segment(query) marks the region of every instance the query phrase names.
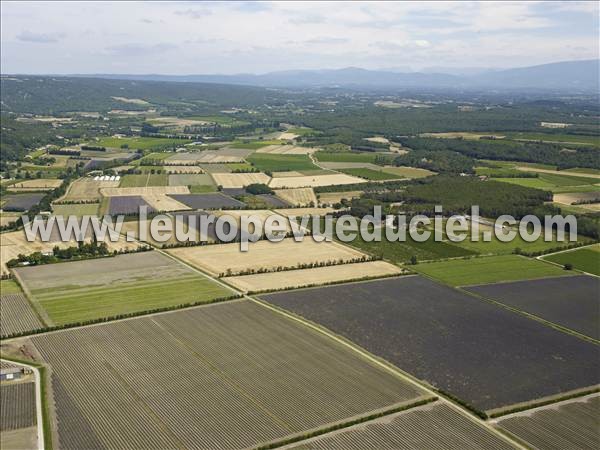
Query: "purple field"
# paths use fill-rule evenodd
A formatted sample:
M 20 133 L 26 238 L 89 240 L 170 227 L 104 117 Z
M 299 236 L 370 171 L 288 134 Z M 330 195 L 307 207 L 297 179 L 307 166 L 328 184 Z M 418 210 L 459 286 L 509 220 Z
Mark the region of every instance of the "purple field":
M 109 214 L 113 215 L 120 214 L 134 214 L 139 212 L 139 206 L 148 206 L 148 212 L 155 212 L 145 200 L 140 196 L 122 196 L 120 197 L 111 197 L 110 199 Z

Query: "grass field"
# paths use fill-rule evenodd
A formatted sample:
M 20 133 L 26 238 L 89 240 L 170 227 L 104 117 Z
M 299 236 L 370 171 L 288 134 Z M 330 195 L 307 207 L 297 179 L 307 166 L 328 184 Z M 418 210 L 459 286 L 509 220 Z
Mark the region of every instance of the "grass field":
M 397 175 L 401 177 L 410 178 L 421 178 L 433 175 L 436 175 L 436 173 L 425 169 L 403 166 L 391 167 L 393 166 L 384 166 L 381 171 Z
M 530 259 L 516 255 L 502 255 L 496 256 L 428 263 L 412 266 L 413 270 L 422 273 L 452 286 L 461 286 L 530 279 L 566 275 L 570 274 L 560 268 L 534 259 Z
M 579 190 L 583 189 L 591 191 L 599 190 L 600 188 L 594 185 L 600 183 L 600 179 L 569 175 L 563 175 L 544 173 L 539 173 L 539 177 L 535 178 L 495 178 L 495 180 L 519 185 L 521 186 L 553 191 L 554 192 L 572 192 L 573 189 Z
M 124 175 L 121 180 L 119 187 L 138 187 L 161 186 L 169 186 L 169 176 L 165 173 L 158 174 L 154 174 L 148 173 L 149 174 L 137 175 Z
M 88 142 L 87 145 L 114 148 L 120 148 L 124 145 L 127 145 L 130 150 L 150 150 L 183 146 L 183 145 L 192 141 L 186 139 L 168 138 L 136 137 L 127 137 L 121 138 L 105 137 L 95 141 Z
M 2 295 L 9 294 L 18 294 L 22 293 L 22 291 L 18 284 L 13 280 L 9 279 L 4 279 L 6 280 L 0 280 L 0 290 Z
M 569 143 L 600 147 L 600 136 L 581 135 L 569 134 L 538 133 L 516 132 L 504 133 L 507 139 L 553 142 Z
M 367 168 L 347 168 L 345 169 L 338 170 L 349 175 L 355 176 L 366 179 L 375 181 L 384 180 L 399 179 L 404 178 L 403 176 L 389 172 L 381 170 L 375 170 Z
M 158 253 L 138 253 L 98 259 L 15 269 L 22 281 L 33 297 L 34 303 L 49 323 L 57 325 L 77 322 L 194 302 L 208 301 L 232 294 L 228 290 L 173 260 Z
M 318 161 L 327 162 L 355 162 L 374 163 L 378 153 L 371 152 L 367 152 L 363 153 L 359 152 L 332 152 L 318 151 L 314 155 Z
M 140 165 L 144 165 L 150 162 L 154 162 L 163 161 L 171 156 L 173 156 L 173 152 L 152 152 L 146 155 L 138 161 L 136 162 Z
M 298 171 L 307 170 L 318 170 L 319 168 L 315 166 L 307 155 L 288 155 L 269 153 L 255 153 L 247 157 L 248 162 L 261 171 L 266 172 Z
M 259 140 L 257 141 L 248 141 L 250 142 L 242 141 L 235 141 L 229 146 L 232 148 L 254 150 L 271 145 L 278 145 L 285 144 L 285 141 L 279 140 Z
M 544 256 L 543 259 L 561 265 L 572 264 L 573 268 L 589 273 L 600 276 L 600 243 L 589 247 L 577 249 L 555 254 Z
M 86 215 L 94 215 L 98 214 L 98 210 L 100 205 L 99 203 L 88 203 L 84 204 L 54 204 L 52 208 L 54 215 L 58 215 L 67 216 L 72 215 L 80 217 Z

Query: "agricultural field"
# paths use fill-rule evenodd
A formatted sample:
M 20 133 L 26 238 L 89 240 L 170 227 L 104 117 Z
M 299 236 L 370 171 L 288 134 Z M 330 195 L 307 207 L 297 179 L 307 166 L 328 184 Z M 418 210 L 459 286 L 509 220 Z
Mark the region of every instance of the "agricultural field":
M 0 227 L 6 226 L 11 224 L 17 221 L 21 215 L 17 212 L 8 212 L 0 211 Z
M 11 279 L 4 279 L 0 280 L 0 290 L 2 293 L 2 295 L 13 294 L 18 294 L 22 293 L 22 291 L 18 284 L 13 280 Z
M 313 215 L 322 216 L 335 212 L 336 210 L 332 208 L 328 207 L 300 207 L 298 208 L 283 208 L 275 209 L 274 211 L 279 214 L 285 217 L 301 217 L 306 215 L 313 216 Z
M 35 383 L 31 382 L 21 382 L 19 383 L 4 384 L 0 385 L 0 398 L 2 398 L 0 413 L 0 431 L 3 433 L 7 431 L 33 427 L 36 423 Z
M 308 237 L 297 243 L 293 238 L 287 238 L 279 242 L 271 242 L 267 240 L 261 240 L 250 244 L 249 252 L 240 252 L 238 243 L 233 243 L 200 247 L 186 247 L 170 249 L 167 252 L 189 264 L 213 275 L 226 274 L 234 275 L 243 271 L 264 269 L 273 271 L 280 267 L 297 267 L 303 264 L 312 264 L 330 262 L 349 261 L 364 256 L 361 252 L 334 242 L 315 242 L 312 238 Z
M 293 188 L 312 187 L 338 185 L 364 183 L 366 180 L 348 175 L 344 174 L 326 174 L 320 175 L 273 178 L 269 184 L 270 187 L 275 189 L 280 188 Z
M 53 214 L 57 216 L 68 216 L 73 215 L 79 217 L 87 215 L 97 215 L 99 209 L 100 203 L 83 203 L 81 204 L 53 204 L 52 206 Z
M 370 261 L 360 263 L 344 264 L 332 266 L 286 271 L 237 276 L 223 278 L 224 281 L 244 292 L 254 292 L 273 291 L 285 289 L 312 286 L 357 280 L 367 278 L 376 278 L 402 274 L 404 270 L 394 265 L 381 261 Z
M 121 181 L 105 181 L 95 180 L 89 177 L 84 177 L 76 180 L 69 186 L 66 194 L 59 201 L 100 201 L 102 197 L 99 189 L 110 188 L 117 188 Z
M 353 450 L 376 449 L 422 449 L 441 450 L 453 448 L 465 450 L 488 449 L 511 449 L 516 448 L 497 433 L 491 432 L 472 419 L 440 401 L 430 403 L 359 424 L 304 441 L 289 448 L 301 450 Z
M 51 325 L 68 324 L 125 314 L 197 302 L 208 302 L 217 298 L 229 296 L 231 292 L 183 265 L 157 252 L 142 252 L 111 257 L 39 266 L 18 268 L 14 271 L 26 291 L 31 295 L 34 305 L 47 323 Z
M 476 286 L 470 286 L 466 290 L 477 295 L 487 298 L 539 317 L 543 319 L 571 329 L 600 341 L 600 295 L 600 279 L 592 276 L 581 275 L 577 276 L 553 278 L 546 278 L 539 280 L 532 280 Z
M 522 402 L 534 402 L 542 398 L 596 385 L 600 380 L 600 348 L 596 345 L 459 291 L 418 276 L 406 276 L 387 279 L 261 295 L 261 299 L 299 315 L 338 334 L 442 391 L 450 394 L 477 411 L 490 412 Z M 494 364 L 489 363 L 493 354 Z
M 600 147 L 600 137 L 598 136 L 575 135 L 567 134 L 539 133 L 533 133 L 512 132 L 506 133 L 506 137 L 512 140 L 535 141 L 539 141 L 557 143 L 564 143 Z
M 166 163 L 176 165 L 180 165 L 204 163 L 210 164 L 215 163 L 238 163 L 244 161 L 244 157 L 240 155 L 231 154 L 231 152 L 206 150 L 206 151 L 191 153 L 178 153 L 174 154 L 165 160 Z
M 313 154 L 319 162 L 347 162 L 370 163 L 374 164 L 376 159 L 379 154 L 374 152 L 332 152 L 320 151 Z
M 268 184 L 271 179 L 269 176 L 263 173 L 212 173 L 212 176 L 216 184 L 225 188 L 242 188 L 252 184 Z
M 317 199 L 314 192 L 312 188 L 298 188 L 296 189 L 284 189 L 276 190 L 275 193 L 278 197 L 292 205 L 297 206 L 307 206 L 311 204 L 317 205 Z
M 6 336 L 38 329 L 45 327 L 41 321 L 25 296 L 21 293 L 5 293 L 3 288 L 0 298 L 0 336 Z
M 317 194 L 319 204 L 332 205 L 338 203 L 340 203 L 342 199 L 350 200 L 354 198 L 358 198 L 364 191 L 341 191 L 339 192 L 324 192 Z
M 368 180 L 379 181 L 384 180 L 399 179 L 403 178 L 402 176 L 381 170 L 375 170 L 368 168 L 348 168 L 346 169 L 341 169 L 340 171 L 349 175 L 358 177 L 363 178 Z
M 231 148 L 251 150 L 257 150 L 261 148 L 273 145 L 280 145 L 285 144 L 285 141 L 279 140 L 260 140 L 256 141 L 235 141 L 231 144 Z
M 600 276 L 600 243 L 592 246 L 566 251 L 545 256 L 541 259 L 562 265 L 571 264 L 575 269 L 595 275 Z
M 403 166 L 384 166 L 380 169 L 384 172 L 396 175 L 405 178 L 413 179 L 414 178 L 422 178 L 434 175 L 437 173 L 425 169 Z
M 515 436 L 526 443 L 529 447 L 533 448 L 557 450 L 570 448 L 575 449 L 600 448 L 600 437 L 597 420 L 600 409 L 600 394 L 593 394 L 581 398 L 570 400 L 529 411 L 514 414 L 498 420 L 496 424 L 500 429 Z
M 213 209 L 236 208 L 243 208 L 246 204 L 221 193 L 211 193 L 209 194 L 172 194 L 170 197 L 192 209 Z
M 317 148 L 307 147 L 303 147 L 291 145 L 270 145 L 272 146 L 262 147 L 256 150 L 256 154 L 263 154 L 261 153 L 270 154 L 293 155 L 305 155 L 313 153 L 318 150 Z
M 197 174 L 192 173 L 188 174 L 172 174 L 168 176 L 168 186 L 194 186 L 199 185 L 214 186 L 214 182 L 211 176 L 207 174 Z
M 413 385 L 359 357 L 356 353 L 316 332 L 252 302 L 243 300 L 211 305 L 180 311 L 34 337 L 29 339 L 53 372 L 53 399 L 56 406 L 57 436 L 60 448 L 193 448 L 224 449 L 254 447 L 283 440 L 288 436 L 307 432 L 383 409 L 425 401 L 432 397 Z
M 2 210 L 10 212 L 12 211 L 23 212 L 27 211 L 40 202 L 40 200 L 46 195 L 43 193 L 25 193 L 23 194 L 19 194 L 3 195 L 1 206 Z
M 125 175 L 121 178 L 120 182 L 119 187 L 137 187 L 160 186 L 166 186 L 170 185 L 169 181 L 170 179 L 167 174 L 158 174 L 146 173 L 148 174 L 134 175 Z
M 13 192 L 19 192 L 42 191 L 47 191 L 52 190 L 58 187 L 62 184 L 62 179 L 34 179 L 32 180 L 20 181 L 16 183 L 10 185 L 9 190 Z
M 375 164 L 367 162 L 319 162 L 319 166 L 324 168 L 333 170 L 348 169 L 356 169 L 365 168 L 375 170 L 381 170 L 383 166 L 379 166 Z
M 184 165 L 180 166 L 168 165 L 161 168 L 169 175 L 180 174 L 202 174 L 206 172 L 200 167 L 196 166 Z
M 107 198 L 108 204 L 108 214 L 113 215 L 118 215 L 122 214 L 125 215 L 138 214 L 140 211 L 140 207 L 144 206 L 147 207 L 147 212 L 149 213 L 157 211 L 141 196 L 120 196 L 116 197 L 111 197 Z
M 555 174 L 543 172 L 545 173 L 539 173 L 539 177 L 535 178 L 493 178 L 497 181 L 501 181 L 517 185 L 551 191 L 556 193 L 569 192 L 574 189 L 579 190 L 584 189 L 597 192 L 600 188 L 600 179 L 583 177 L 582 176 Z
M 424 133 L 419 136 L 424 137 L 438 138 L 451 139 L 479 140 L 482 138 L 487 138 L 502 139 L 506 136 L 491 133 L 487 134 L 483 133 L 461 132 L 442 132 L 440 133 Z
M 168 195 L 179 194 L 190 194 L 188 186 L 154 186 L 152 187 L 131 187 L 107 188 L 101 189 L 101 193 L 105 196 L 110 198 L 110 203 L 113 203 L 114 198 L 119 197 L 141 197 L 150 207 L 156 211 L 174 211 L 190 209 L 188 206 L 173 199 Z M 124 203 L 119 203 L 119 207 L 129 208 L 130 203 L 132 208 L 137 208 L 140 202 L 138 199 L 132 199 L 130 200 L 123 200 Z
M 320 168 L 316 166 L 307 155 L 291 154 L 260 153 L 256 152 L 245 159 L 251 164 L 259 170 L 263 172 L 299 171 L 310 170 L 317 170 Z
M 123 137 L 119 138 L 115 137 L 105 137 L 88 143 L 87 145 L 111 148 L 127 148 L 133 150 L 155 150 L 180 147 L 187 143 L 192 142 L 186 139 L 168 138 L 138 137 Z
M 468 259 L 427 263 L 414 266 L 414 270 L 452 286 L 461 286 L 533 279 L 571 275 L 559 267 L 533 259 L 515 255 L 502 255 L 500 256 L 476 257 Z

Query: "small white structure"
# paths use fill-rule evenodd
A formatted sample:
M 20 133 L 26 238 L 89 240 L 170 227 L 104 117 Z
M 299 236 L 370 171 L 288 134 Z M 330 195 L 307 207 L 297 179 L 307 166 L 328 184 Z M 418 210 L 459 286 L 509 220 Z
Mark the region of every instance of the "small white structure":
M 98 181 L 99 180 L 99 176 L 95 176 L 94 179 L 94 181 Z
M 115 177 L 115 181 L 119 181 L 121 177 L 118 175 L 116 176 Z
M 113 174 L 113 176 L 110 176 L 109 181 L 115 181 L 115 177 L 116 178 Z

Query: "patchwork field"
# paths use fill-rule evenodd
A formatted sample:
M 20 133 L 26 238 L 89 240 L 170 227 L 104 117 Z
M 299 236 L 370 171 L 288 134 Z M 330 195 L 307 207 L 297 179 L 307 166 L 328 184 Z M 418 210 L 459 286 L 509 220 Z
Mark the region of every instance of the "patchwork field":
M 360 191 L 342 191 L 340 192 L 323 192 L 318 194 L 318 202 L 321 204 L 332 205 L 338 203 L 343 199 L 351 200 L 353 198 L 358 198 L 364 192 Z
M 374 170 L 380 170 L 381 166 L 368 162 L 319 162 L 319 165 L 324 168 L 329 169 L 337 170 L 342 169 L 353 169 L 366 168 Z
M 291 188 L 312 187 L 338 185 L 364 183 L 367 180 L 343 174 L 327 174 L 325 175 L 320 175 L 296 177 L 287 177 L 273 178 L 269 184 L 270 188 Z
M 599 191 L 600 179 L 596 178 L 579 176 L 579 174 L 571 174 L 565 175 L 553 173 L 549 170 L 540 172 L 536 169 L 539 173 L 539 177 L 535 178 L 495 178 L 495 180 L 515 184 L 522 186 L 552 191 L 556 193 L 567 192 L 571 192 L 582 188 L 589 191 Z M 525 167 L 521 169 L 531 172 L 535 170 L 530 167 Z M 516 168 L 521 170 L 519 166 Z
M 272 178 L 263 173 L 212 173 L 212 176 L 216 184 L 225 188 L 242 188 L 252 184 L 268 184 Z
M 21 181 L 10 185 L 9 190 L 16 192 L 41 191 L 45 191 L 54 189 L 58 187 L 62 184 L 62 179 L 33 179 L 31 180 Z
M 20 193 L 22 194 L 3 195 L 1 203 L 1 207 L 3 211 L 15 211 L 22 212 L 27 211 L 40 202 L 40 200 L 46 195 L 43 193 Z
M 162 186 L 166 186 L 169 185 L 169 176 L 166 174 L 158 174 L 146 173 L 148 174 L 132 175 L 125 175 L 121 178 L 119 186 L 123 188 L 132 187 Z
M 108 214 L 114 215 L 125 214 L 138 214 L 140 211 L 140 207 L 144 206 L 147 207 L 147 212 L 149 213 L 157 211 L 141 196 L 120 196 L 116 197 L 111 197 L 107 198 L 108 204 Z
M 181 165 L 196 163 L 235 163 L 244 161 L 244 157 L 239 155 L 233 154 L 226 152 L 205 150 L 207 151 L 192 153 L 177 153 L 165 160 L 168 164 Z
M 212 193 L 208 194 L 176 194 L 169 196 L 178 202 L 182 203 L 192 209 L 212 209 L 233 208 L 237 207 L 240 208 L 245 206 L 244 203 L 221 193 Z
M 421 390 L 360 358 L 349 349 L 274 312 L 248 301 L 233 301 L 181 311 L 35 337 L 30 340 L 52 369 L 54 402 L 56 406 L 58 443 L 61 448 L 205 448 L 223 449 L 254 447 L 319 428 L 378 410 L 429 398 Z
M 171 174 L 201 174 L 205 172 L 201 167 L 197 166 L 193 166 L 185 165 L 181 166 L 167 165 L 163 169 L 166 173 Z
M 304 441 L 289 448 L 307 450 L 353 450 L 376 449 L 426 449 L 435 450 L 458 449 L 511 449 L 515 447 L 499 435 L 488 430 L 473 420 L 447 405 L 437 401 L 359 424 Z
M 2 432 L 35 426 L 36 422 L 35 384 L 31 382 L 23 382 L 12 384 L 3 384 L 0 388 L 0 398 L 2 398 L 0 413 L 0 431 Z
M 268 146 L 259 148 L 256 151 L 257 154 L 263 153 L 272 154 L 295 155 L 304 155 L 313 153 L 318 150 L 317 148 L 294 146 L 295 145 L 270 145 Z M 289 137 L 280 139 L 290 139 Z
M 555 450 L 568 449 L 592 449 L 600 447 L 600 435 L 598 431 L 598 413 L 600 409 L 600 394 L 593 394 L 582 398 L 575 399 L 529 411 L 512 415 L 497 422 L 497 426 L 522 440 L 532 448 Z
M 211 175 L 198 173 L 198 174 L 191 173 L 189 174 L 173 174 L 169 175 L 168 180 L 168 186 L 185 186 L 202 185 L 215 186 Z
M 516 255 L 503 255 L 499 256 L 473 258 L 469 259 L 427 263 L 414 266 L 414 270 L 454 286 L 460 286 L 532 279 L 571 275 L 560 268 L 534 259 L 530 259 Z
M 600 243 L 592 246 L 544 256 L 542 259 L 561 265 L 571 264 L 576 269 L 599 276 L 600 276 Z
M 168 250 L 169 253 L 196 267 L 213 275 L 225 274 L 230 270 L 234 274 L 251 269 L 257 270 L 261 269 L 274 270 L 280 267 L 296 267 L 301 264 L 306 264 L 333 261 L 347 261 L 362 257 L 363 253 L 335 242 L 316 242 L 311 238 L 306 238 L 301 242 L 297 242 L 292 238 L 287 238 L 279 242 L 271 242 L 267 240 L 262 240 L 250 244 L 248 252 L 241 252 L 238 243 L 233 243 L 200 247 L 178 248 Z
M 299 188 L 295 189 L 286 189 L 276 190 L 275 193 L 278 197 L 287 202 L 293 205 L 298 206 L 307 206 L 311 204 L 317 205 L 317 199 L 314 192 L 312 188 Z
M 80 217 L 86 215 L 94 215 L 98 214 L 98 210 L 100 205 L 99 203 L 87 203 L 83 204 L 53 204 L 52 208 L 54 215 L 61 216 L 68 216 L 72 215 Z
M 21 293 L 8 294 L 3 291 L 0 300 L 0 336 L 6 336 L 41 328 L 44 326 L 29 303 L 26 297 Z
M 387 171 L 380 170 L 376 170 L 368 168 L 347 168 L 340 171 L 349 175 L 375 181 L 387 180 L 396 179 L 400 179 L 404 177 Z
M 100 189 L 105 188 L 117 188 L 121 181 L 99 181 L 89 177 L 85 177 L 76 180 L 70 185 L 65 196 L 60 199 L 66 201 L 88 201 L 95 200 L 100 201 L 101 199 Z
M 225 289 L 181 264 L 157 252 L 143 252 L 113 257 L 14 269 L 24 288 L 31 294 L 35 305 L 46 322 L 57 325 L 77 322 L 187 303 L 207 301 L 231 295 L 230 291 Z
M 104 196 L 111 197 L 140 197 L 156 211 L 176 211 L 190 209 L 186 205 L 175 200 L 168 195 L 171 194 L 190 194 L 188 186 L 154 186 L 152 187 L 104 188 L 100 190 Z M 111 198 L 111 203 L 114 200 Z
M 318 170 L 320 167 L 315 166 L 312 161 L 307 155 L 289 154 L 259 153 L 255 153 L 247 157 L 247 161 L 259 170 L 265 172 L 290 171 Z
M 313 154 L 319 162 L 351 162 L 374 163 L 378 154 L 374 152 L 330 152 L 320 151 Z
M 301 217 L 305 215 L 314 215 L 323 216 L 334 212 L 335 210 L 333 208 L 327 207 L 319 208 L 321 207 L 308 207 L 304 208 L 290 208 L 276 209 L 275 212 L 283 216 L 288 217 L 296 216 L 294 217 Z
M 191 141 L 185 139 L 169 138 L 137 137 L 104 137 L 87 144 L 94 146 L 100 146 L 112 148 L 120 148 L 124 145 L 127 145 L 129 149 L 149 150 L 153 150 L 178 147 L 190 142 Z
M 403 273 L 404 270 L 394 265 L 381 261 L 369 261 L 369 262 L 346 264 L 324 267 L 287 271 L 265 273 L 230 277 L 224 278 L 225 281 L 244 292 L 260 292 L 319 285 L 369 278 L 383 277 Z
M 381 280 L 263 295 L 261 299 L 300 315 L 327 328 L 439 389 L 452 395 L 479 411 L 489 411 L 523 402 L 533 402 L 541 398 L 595 385 L 600 382 L 600 347 L 505 309 L 418 276 L 405 276 Z
M 468 291 L 542 318 L 549 321 L 571 329 L 600 341 L 600 283 L 600 278 L 582 275 L 577 276 L 553 278 L 476 286 L 469 286 Z

